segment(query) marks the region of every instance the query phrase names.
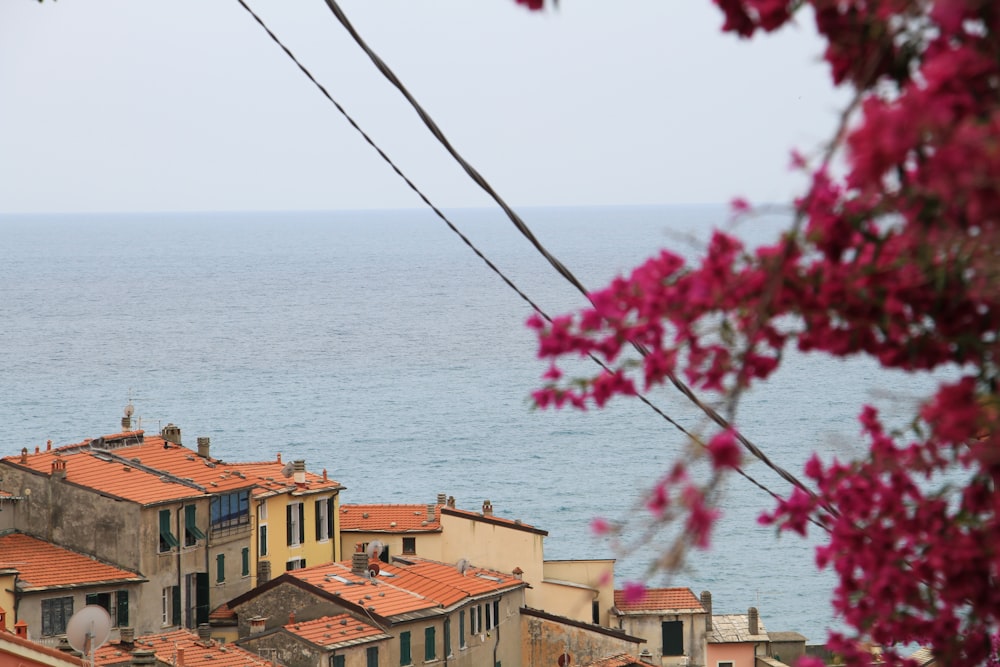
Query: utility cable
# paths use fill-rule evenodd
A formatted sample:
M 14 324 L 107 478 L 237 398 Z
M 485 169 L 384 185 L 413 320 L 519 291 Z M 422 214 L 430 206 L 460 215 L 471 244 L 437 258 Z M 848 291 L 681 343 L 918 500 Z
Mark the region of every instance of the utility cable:
M 347 121 L 407 185 L 495 274 L 538 314 L 550 323 L 553 319 L 511 280 L 443 213 L 370 137 L 344 108 L 312 74 L 256 13 L 242 0 L 237 1 Z M 507 205 L 478 172 L 457 153 L 434 122 L 384 63 L 367 45 L 353 28 L 334 0 L 325 0 L 333 12 L 380 69 L 408 99 L 434 134 L 463 166 L 469 175 L 495 199 L 518 228 L 556 269 L 561 274 L 589 299 L 588 291 L 568 269 L 545 249 L 518 215 Z M 741 434 L 733 428 L 737 437 L 755 456 L 788 481 L 811 495 L 816 495 L 792 475 L 775 464 Z M 681 380 L 671 375 L 675 385 L 682 387 L 686 396 L 723 428 L 728 428 L 728 422 L 711 407 L 703 404 Z M 704 443 L 655 405 L 644 395 L 637 393 L 637 398 L 692 441 L 704 447 Z M 782 497 L 738 467 L 736 472 L 778 501 Z M 589 357 L 604 370 L 610 372 L 609 366 L 591 353 Z M 817 526 L 826 529 L 821 523 L 811 519 Z M 637 346 L 641 353 L 646 354 L 644 348 Z

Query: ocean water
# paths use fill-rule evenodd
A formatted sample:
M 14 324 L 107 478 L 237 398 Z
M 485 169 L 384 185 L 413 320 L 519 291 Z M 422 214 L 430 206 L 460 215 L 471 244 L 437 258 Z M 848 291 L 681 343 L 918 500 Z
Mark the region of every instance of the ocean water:
M 675 430 L 638 402 L 618 401 L 601 411 L 532 411 L 528 398 L 544 370 L 525 322 L 530 308 L 429 211 L 0 216 L 0 369 L 0 454 L 115 432 L 130 397 L 142 427 L 152 432 L 171 422 L 181 427 L 186 445 L 209 435 L 214 456 L 229 460 L 305 459 L 310 470 L 327 472 L 346 486 L 343 502 L 432 502 L 438 492 L 454 495 L 462 508 L 476 509 L 488 498 L 499 515 L 519 519 L 549 531 L 545 556 L 555 559 L 616 557 L 617 582 L 636 580 L 712 591 L 716 613 L 738 613 L 756 605 L 768 630 L 797 630 L 818 643 L 836 623 L 828 605 L 833 579 L 813 566 L 813 543 L 757 526 L 756 516 L 772 504 L 766 495 L 740 478 L 728 479 L 721 502 L 723 515 L 708 552 L 692 551 L 687 570 L 671 577 L 647 574 L 667 538 L 640 539 L 645 524 L 640 495 L 687 445 Z M 845 457 L 859 448 L 855 416 L 865 400 L 902 419 L 929 385 L 926 379 L 883 373 L 864 361 L 841 362 L 793 354 L 775 378 L 746 397 L 737 422 L 779 464 L 797 473 L 812 450 Z M 543 243 L 593 289 L 666 246 L 694 254 L 711 227 L 728 224 L 722 207 L 529 208 L 521 213 Z M 497 212 L 457 209 L 448 213 L 465 234 L 533 300 L 551 314 L 569 312 L 585 303 Z M 705 425 L 679 395 L 665 389 L 650 394 L 660 408 L 693 430 Z M 588 525 L 594 516 L 630 522 L 624 548 L 593 537 Z M 738 232 L 754 241 L 772 238 L 783 221 L 778 217 L 747 223 Z M 779 494 L 788 487 L 760 464 L 749 463 L 746 470 Z

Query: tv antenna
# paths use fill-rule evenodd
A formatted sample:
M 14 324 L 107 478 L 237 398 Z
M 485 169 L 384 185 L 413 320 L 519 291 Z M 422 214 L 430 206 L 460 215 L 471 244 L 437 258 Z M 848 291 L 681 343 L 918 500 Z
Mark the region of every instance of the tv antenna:
M 96 605 L 88 605 L 72 615 L 67 624 L 66 631 L 67 640 L 72 647 L 83 654 L 88 661 L 90 666 L 94 667 L 95 651 L 108 640 L 112 624 L 111 616 L 103 607 Z

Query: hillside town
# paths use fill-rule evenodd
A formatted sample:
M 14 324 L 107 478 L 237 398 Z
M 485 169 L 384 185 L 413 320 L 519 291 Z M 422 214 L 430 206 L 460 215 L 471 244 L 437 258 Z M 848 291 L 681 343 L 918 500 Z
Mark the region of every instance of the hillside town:
M 302 459 L 231 463 L 212 456 L 210 438 L 197 437 L 195 449 L 184 445 L 180 428 L 170 423 L 155 435 L 134 428 L 127 414 L 119 432 L 69 445 L 24 448 L 0 461 L 0 664 L 205 667 L 388 667 L 418 665 L 517 667 L 559 666 L 772 667 L 793 663 L 807 652 L 806 638 L 795 632 L 770 632 L 755 607 L 737 613 L 715 613 L 711 594 L 681 587 L 649 589 L 637 601 L 615 587 L 614 560 L 545 560 L 545 529 L 496 515 L 488 499 L 472 510 L 459 508 L 456 498 L 440 493 L 424 504 L 348 504 L 340 496 L 346 489 L 323 470 L 314 473 Z M 82 636 L 74 640 L 74 620 L 93 607 L 103 609 Z M 727 610 L 743 601 L 725 601 Z

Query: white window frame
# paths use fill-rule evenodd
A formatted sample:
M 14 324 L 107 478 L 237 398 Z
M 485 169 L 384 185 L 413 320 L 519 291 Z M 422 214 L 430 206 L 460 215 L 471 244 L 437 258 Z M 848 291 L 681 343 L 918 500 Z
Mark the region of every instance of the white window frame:
M 324 542 L 328 541 L 332 538 L 329 534 L 329 507 L 328 498 L 324 498 L 315 502 L 314 506 L 319 513 L 319 516 L 316 521 L 320 529 L 320 537 L 319 541 Z

